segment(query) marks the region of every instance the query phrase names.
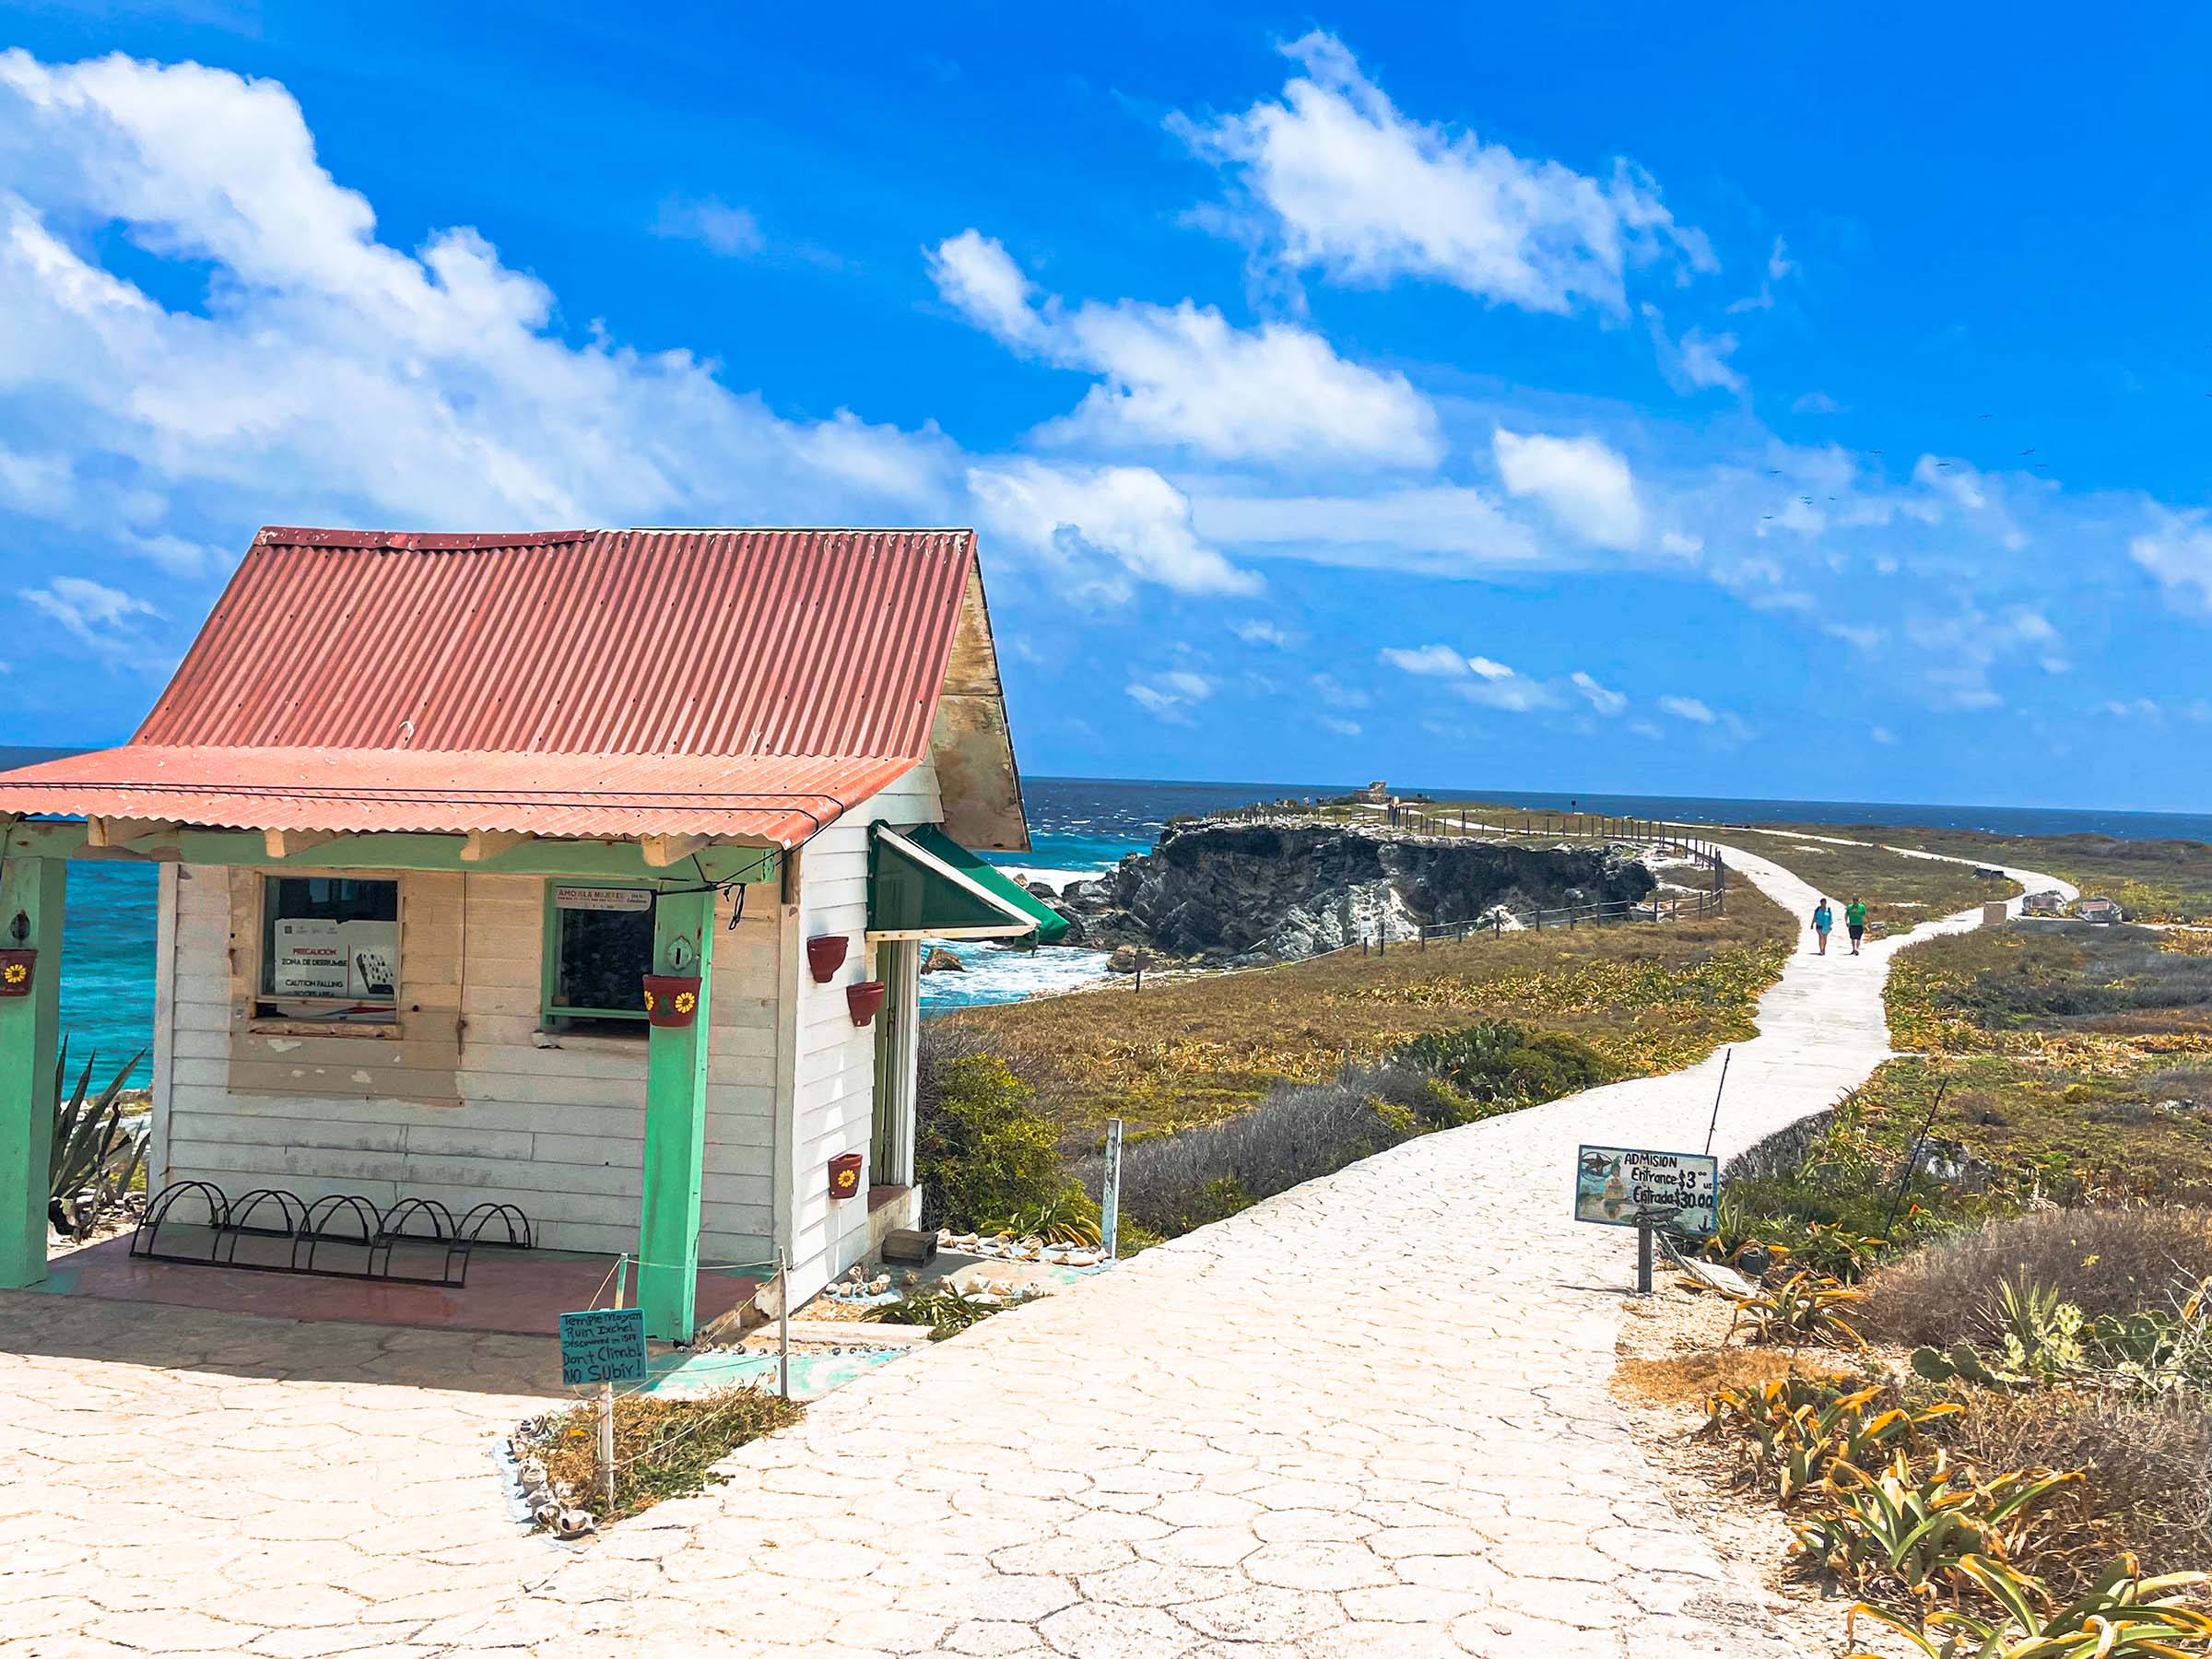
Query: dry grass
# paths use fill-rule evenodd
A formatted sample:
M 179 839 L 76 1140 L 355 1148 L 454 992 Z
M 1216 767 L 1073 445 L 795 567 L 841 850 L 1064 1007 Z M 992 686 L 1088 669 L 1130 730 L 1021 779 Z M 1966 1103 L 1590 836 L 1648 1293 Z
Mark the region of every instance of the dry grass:
M 2198 1402 L 2146 1403 L 2085 1391 L 2042 1390 L 2016 1394 L 1973 1390 L 1969 1411 L 1942 1423 L 1939 1438 L 1978 1470 L 2081 1469 L 2085 1478 L 2051 1507 L 2036 1570 L 2064 1594 L 2077 1592 L 2098 1566 L 2123 1548 L 2136 1552 L 2149 1573 L 2197 1570 L 2212 1559 L 2212 1419 Z
M 1922 922 L 1945 916 L 1990 900 L 2018 896 L 2022 889 L 2016 881 L 1979 879 L 1967 865 L 1904 855 L 1879 845 L 1845 845 L 1797 838 L 1787 831 L 1744 836 L 1741 844 L 1789 870 L 1825 892 L 1838 913 L 1838 934 L 1841 934 L 1841 909 L 1856 897 L 1868 904 L 1871 932 L 1877 935 L 1909 931 Z M 1868 832 L 1845 830 L 1820 832 L 1864 840 Z M 2005 857 L 2000 862 L 2017 864 L 2018 858 Z
M 2067 923 L 2017 923 L 1917 944 L 1896 959 L 1885 994 L 1895 1043 L 1924 1056 L 1885 1065 L 1860 1094 L 1866 1128 L 1883 1144 L 1900 1152 L 1918 1129 L 1939 1080 L 1948 1087 L 1933 1138 L 1973 1154 L 1999 1194 L 2054 1196 L 2064 1202 L 2139 1199 L 2212 1204 L 2212 960 L 2194 950 L 2194 935 Z
M 2003 1278 L 2053 1288 L 2091 1320 L 2162 1303 L 2169 1286 L 2194 1283 L 2212 1274 L 2212 1211 L 2191 1208 L 2124 1208 L 2045 1211 L 1992 1221 L 1971 1233 L 1945 1241 L 1882 1267 L 1866 1280 L 1861 1312 L 1867 1333 L 1899 1344 L 1945 1347 L 1962 1339 L 1987 1345 L 1999 1340 L 2003 1329 L 1989 1313 L 1990 1298 Z
M 1665 1405 L 1701 1406 L 1723 1388 L 1749 1389 L 1793 1373 L 1842 1382 L 1852 1373 L 1823 1365 L 1817 1359 L 1768 1348 L 1730 1347 L 1695 1351 L 1655 1359 L 1623 1356 L 1617 1362 L 1616 1374 L 1621 1385 Z
M 736 1447 L 797 1421 L 804 1409 L 796 1404 L 752 1388 L 734 1387 L 689 1397 L 669 1397 L 636 1393 L 617 1395 L 615 1409 L 616 1502 L 607 1510 L 595 1479 L 597 1403 L 589 1401 L 526 1426 L 522 1437 L 535 1444 L 557 1491 L 565 1491 L 603 1524 L 634 1514 L 660 1501 L 695 1492 L 714 1482 L 712 1465 Z
M 1749 1038 L 1757 996 L 1778 974 L 1794 930 L 1787 918 L 1753 888 L 1731 881 L 1727 916 L 1703 922 L 1550 930 L 1394 948 L 1382 958 L 1347 953 L 1273 969 L 1148 981 L 1140 995 L 1124 981 L 1089 991 L 947 1016 L 944 1021 L 1003 1055 L 1060 1121 L 1071 1148 L 1094 1147 L 1109 1116 L 1122 1116 L 1133 1134 L 1157 1134 L 1218 1122 L 1250 1107 L 1281 1083 L 1321 1083 L 1349 1062 L 1376 1058 L 1413 1037 L 1496 1017 L 1574 1034 L 1592 1043 L 1620 1076 L 1652 1075 L 1694 1063 L 1724 1042 Z
M 2085 894 L 2111 897 L 2120 902 L 2131 919 L 2167 922 L 2212 920 L 2212 845 L 2194 841 L 2120 839 L 2097 835 L 2031 837 L 1908 827 L 1878 828 L 1842 826 L 1818 828 L 1822 832 L 2040 870 L 2078 885 Z

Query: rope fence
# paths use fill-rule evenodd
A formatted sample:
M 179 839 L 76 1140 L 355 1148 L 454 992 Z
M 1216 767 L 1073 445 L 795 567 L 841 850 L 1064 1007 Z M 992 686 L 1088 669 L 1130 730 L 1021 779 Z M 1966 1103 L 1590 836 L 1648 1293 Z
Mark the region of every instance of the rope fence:
M 1641 817 L 1532 809 L 1498 813 L 1463 806 L 1455 808 L 1429 802 L 1400 802 L 1394 808 L 1382 803 L 1324 807 L 1293 803 L 1264 804 L 1196 815 L 1201 821 L 1295 826 L 1303 822 L 1335 827 L 1366 823 L 1438 839 L 1501 841 L 1522 839 L 1621 842 L 1676 850 L 1685 856 L 1711 863 L 1719 849 L 1683 824 Z
M 763 1281 L 730 1312 L 741 1315 L 747 1307 L 758 1307 L 760 1292 L 772 1283 L 776 1291 L 778 1394 L 787 1402 L 791 1397 L 789 1265 L 781 1248 L 771 1262 L 672 1264 L 649 1261 L 628 1253 L 618 1254 L 587 1306 L 596 1311 L 612 1290 L 611 1308 L 625 1307 L 630 1268 L 661 1267 L 682 1271 L 737 1274 Z M 713 1411 L 619 1463 L 614 1456 L 614 1410 L 616 1400 L 650 1391 L 656 1380 L 649 1377 L 619 1386 L 605 1382 L 597 1387 L 597 1480 L 609 1511 L 614 1507 L 618 1474 L 646 1456 L 657 1454 L 704 1429 L 725 1413 Z

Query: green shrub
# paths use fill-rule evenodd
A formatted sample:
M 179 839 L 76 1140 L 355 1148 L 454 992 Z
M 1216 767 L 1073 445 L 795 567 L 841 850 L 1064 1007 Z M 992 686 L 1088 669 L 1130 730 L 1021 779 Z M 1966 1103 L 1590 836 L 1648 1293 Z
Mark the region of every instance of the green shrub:
M 1610 1071 L 1597 1051 L 1579 1038 L 1559 1031 L 1531 1031 L 1510 1020 L 1485 1020 L 1455 1031 L 1425 1034 L 1401 1046 L 1393 1057 L 1401 1064 L 1436 1077 L 1466 1100 L 1486 1107 L 1533 1104 L 1574 1093 L 1607 1081 Z
M 994 1225 L 1007 1217 L 1065 1207 L 1072 1183 L 1060 1161 L 1053 1125 L 1036 1108 L 1033 1096 L 1000 1059 L 978 1054 L 953 1059 L 940 1068 L 917 1109 L 916 1179 L 924 1188 L 925 1225 L 973 1230 Z

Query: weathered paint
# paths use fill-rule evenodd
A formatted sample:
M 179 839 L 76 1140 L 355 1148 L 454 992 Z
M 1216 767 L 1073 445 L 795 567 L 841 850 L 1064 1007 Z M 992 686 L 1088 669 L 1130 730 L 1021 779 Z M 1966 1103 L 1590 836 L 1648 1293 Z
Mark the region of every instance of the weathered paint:
M 946 830 L 956 841 L 973 848 L 1010 851 L 1030 850 L 1026 818 L 980 565 L 970 575 L 935 717 L 929 751 L 942 789 Z
M 29 995 L 0 997 L 0 1287 L 19 1288 L 38 1283 L 45 1275 L 51 1150 L 54 1119 L 60 982 L 66 866 L 59 858 L 11 857 L 0 868 L 0 939 L 13 947 L 12 923 L 19 912 L 28 924 L 23 945 L 39 952 Z
M 700 977 L 700 1004 L 693 1024 L 683 1027 L 654 1026 L 650 1030 L 640 1232 L 639 1304 L 644 1311 L 648 1335 L 657 1339 L 688 1342 L 693 1335 L 707 1103 L 706 1090 L 714 922 L 712 893 L 665 894 L 655 907 L 653 959 L 656 971 L 695 973 Z M 677 947 L 688 947 L 690 963 L 679 966 L 670 953 Z
M 263 832 L 175 829 L 124 846 L 90 846 L 86 823 L 76 821 L 27 821 L 8 830 L 5 845 L 10 858 L 20 855 L 334 870 L 401 870 L 588 877 L 681 887 L 739 881 L 751 885 L 778 881 L 781 853 L 775 850 L 736 845 L 711 846 L 671 868 L 647 865 L 641 847 L 634 841 L 528 840 L 473 860 L 463 857 L 469 843 L 465 836 L 396 833 L 341 834 L 272 858 Z
M 632 1036 L 548 1033 L 540 1029 L 543 877 L 402 874 L 401 1022 L 421 1041 L 243 1032 L 236 1025 L 259 982 L 258 927 L 234 939 L 233 873 L 217 866 L 170 866 L 176 871 L 175 982 L 169 1069 L 157 1068 L 155 1130 L 169 1177 L 210 1179 L 233 1194 L 269 1184 L 309 1197 L 356 1192 L 384 1207 L 406 1196 L 437 1197 L 458 1214 L 483 1200 L 517 1204 L 545 1247 L 613 1254 L 638 1251 L 650 1038 L 641 1022 Z M 737 925 L 730 898 L 717 902 L 700 1251 L 706 1261 L 759 1261 L 772 1254 L 778 1053 L 786 1042 L 779 1019 L 780 933 L 775 906 L 749 888 L 751 900 Z M 456 1006 L 462 1021 L 458 1075 L 433 1040 L 450 1038 Z M 344 1046 L 360 1056 L 341 1070 L 314 1067 Z

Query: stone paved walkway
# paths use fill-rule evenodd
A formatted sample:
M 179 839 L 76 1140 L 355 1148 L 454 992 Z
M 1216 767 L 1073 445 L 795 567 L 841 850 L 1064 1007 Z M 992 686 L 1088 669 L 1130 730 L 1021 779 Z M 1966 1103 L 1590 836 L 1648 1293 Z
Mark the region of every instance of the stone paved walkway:
M 1606 1391 L 1633 1234 L 1571 1223 L 1566 1195 L 1579 1142 L 1693 1147 L 1704 1140 L 1718 1061 L 1673 1077 L 1629 1082 L 1401 1147 L 880 1371 L 814 1406 L 799 1427 L 736 1453 L 724 1487 L 661 1507 L 580 1550 L 517 1535 L 478 1460 L 489 1432 L 530 1408 L 531 1344 L 371 1331 L 319 1369 L 379 1376 L 365 1387 L 267 1375 L 271 1335 L 352 1330 L 234 1320 L 233 1352 L 213 1315 L 179 1354 L 151 1310 L 135 1366 L 68 1324 L 84 1305 L 0 1297 L 0 1655 L 167 1652 L 800 1655 L 814 1659 L 935 1653 L 1062 1659 L 1504 1655 L 1665 1659 L 1782 1653 L 1759 1602 L 1669 1510 Z M 1888 1053 L 1879 991 L 1892 941 L 1859 957 L 1797 955 L 1760 1007 L 1760 1038 L 1736 1048 L 1715 1146 L 1724 1155 L 1836 1099 Z M 1813 891 L 1764 859 L 1730 858 L 1799 917 Z M 389 1387 L 458 1361 L 490 1392 Z

